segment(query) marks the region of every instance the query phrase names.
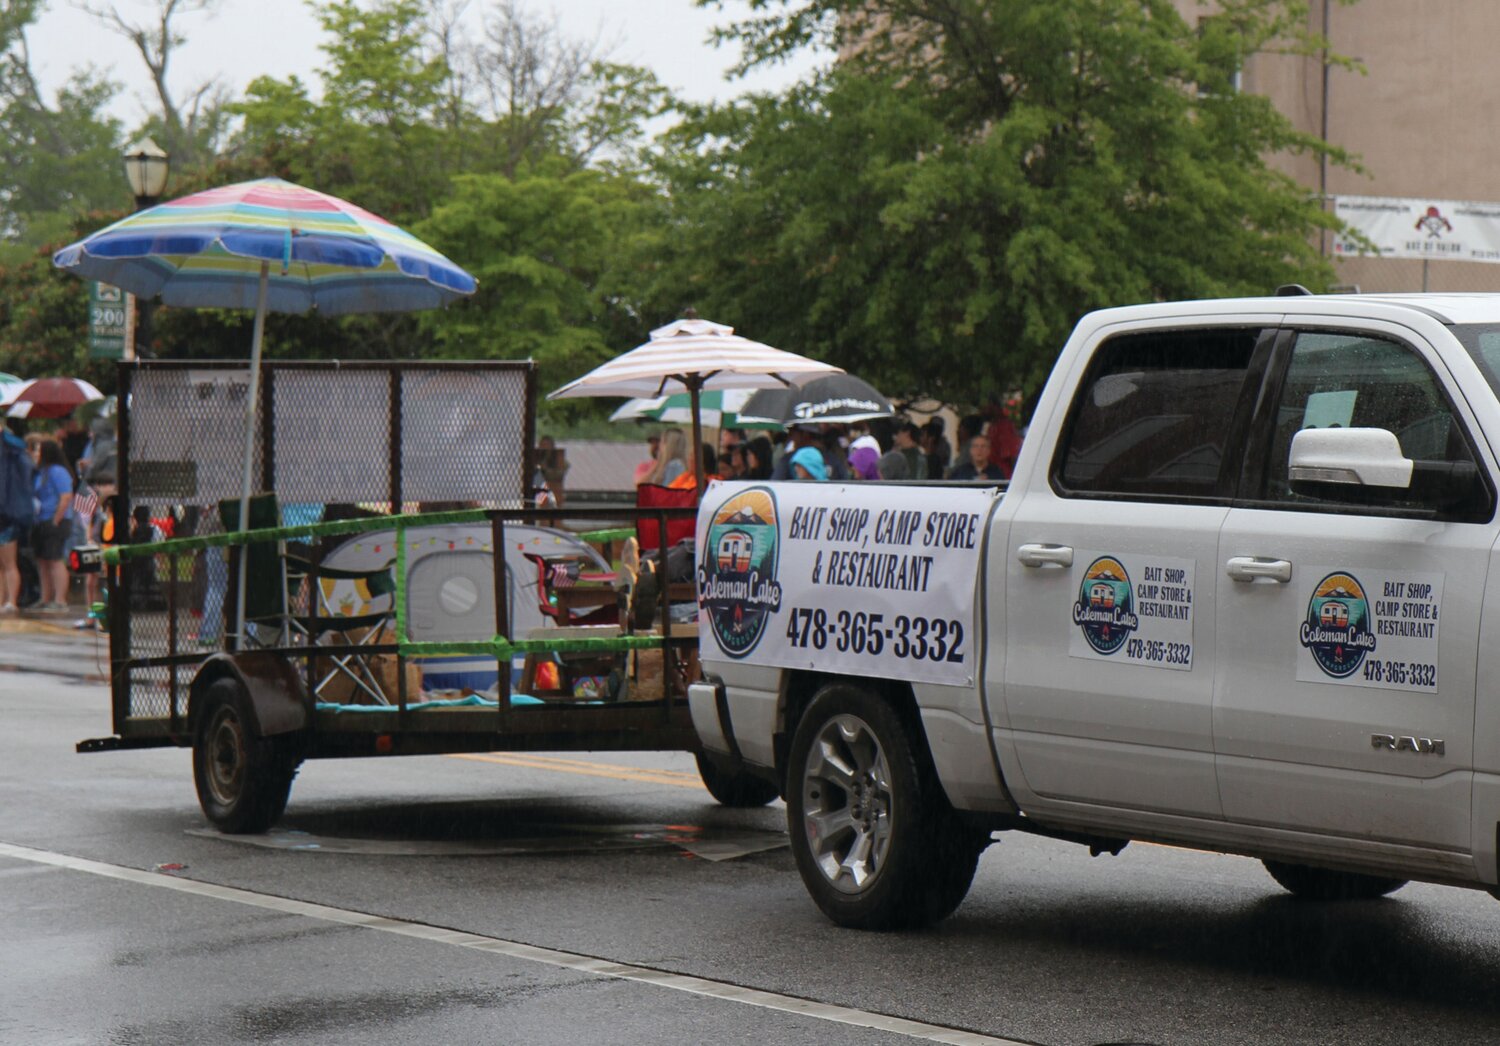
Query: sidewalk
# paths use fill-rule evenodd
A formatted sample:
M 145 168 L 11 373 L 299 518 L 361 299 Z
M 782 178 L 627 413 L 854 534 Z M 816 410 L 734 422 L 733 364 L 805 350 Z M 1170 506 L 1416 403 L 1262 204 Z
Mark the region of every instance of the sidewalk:
M 0 616 L 0 635 L 12 633 L 52 633 L 71 634 L 76 631 L 84 635 L 92 634 L 87 630 L 74 630 L 73 623 L 87 616 L 88 610 L 84 605 L 70 605 L 63 610 L 43 612 L 24 609 L 14 615 Z M 0 664 L 4 656 L 0 655 Z

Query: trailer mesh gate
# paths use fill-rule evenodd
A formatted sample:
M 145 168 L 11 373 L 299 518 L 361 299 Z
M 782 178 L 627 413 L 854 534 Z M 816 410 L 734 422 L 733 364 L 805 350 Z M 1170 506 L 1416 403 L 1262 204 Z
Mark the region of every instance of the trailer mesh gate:
M 533 473 L 535 367 L 530 362 L 275 362 L 264 362 L 252 462 L 252 490 L 275 493 L 285 523 L 298 523 L 356 513 L 386 513 L 414 507 L 523 508 Z M 150 541 L 153 520 L 170 519 L 175 537 L 222 532 L 218 503 L 241 496 L 250 372 L 242 362 L 152 361 L 125 362 L 119 369 L 120 410 L 116 536 L 122 544 L 134 533 Z M 128 561 L 111 598 L 125 601 L 130 613 L 114 617 L 113 658 L 135 662 L 127 677 L 114 680 L 117 724 L 128 718 L 175 718 L 186 714 L 187 689 L 197 662 L 212 651 L 195 646 L 209 566 L 202 554 L 177 557 L 158 556 Z

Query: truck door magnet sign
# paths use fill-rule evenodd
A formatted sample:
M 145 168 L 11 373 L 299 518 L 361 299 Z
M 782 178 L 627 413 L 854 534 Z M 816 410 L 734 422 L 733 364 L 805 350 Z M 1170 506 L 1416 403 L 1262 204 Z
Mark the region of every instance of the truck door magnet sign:
M 1297 680 L 1305 682 L 1333 683 L 1436 693 L 1438 681 L 1438 636 L 1443 574 L 1398 574 L 1378 571 L 1321 568 L 1310 573 L 1319 579 L 1308 594 L 1305 613 L 1297 628 Z
M 1164 669 L 1191 670 L 1193 647 L 1193 561 L 1152 556 L 1081 553 L 1077 561 L 1088 564 L 1074 574 L 1077 585 L 1070 613 L 1074 630 L 1069 645 L 1070 656 L 1114 661 Z
M 760 665 L 818 669 L 868 677 L 963 685 L 972 683 L 980 639 L 974 630 L 974 600 L 986 520 L 995 502 L 995 490 L 953 489 L 940 492 L 865 484 L 774 484 L 716 483 L 705 495 L 696 524 L 700 646 L 704 658 L 722 657 Z

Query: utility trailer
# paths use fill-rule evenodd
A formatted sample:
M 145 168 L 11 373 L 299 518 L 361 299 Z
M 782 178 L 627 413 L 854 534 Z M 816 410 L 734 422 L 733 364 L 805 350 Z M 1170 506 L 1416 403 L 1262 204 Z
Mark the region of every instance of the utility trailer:
M 122 365 L 116 534 L 154 537 L 152 519 L 174 524 L 174 537 L 123 544 L 107 550 L 113 736 L 79 742 L 78 752 L 173 746 L 191 748 L 199 804 L 223 832 L 264 832 L 282 815 L 298 768 L 309 759 L 503 751 L 692 751 L 709 792 L 726 805 L 762 805 L 778 790 L 721 757 L 702 754 L 685 695 L 697 665 L 697 626 L 672 620 L 694 597 L 680 585 L 639 585 L 630 554 L 624 578 L 562 523 L 560 509 L 524 508 L 532 496 L 535 372 L 531 363 L 266 363 L 254 442 L 259 481 L 249 530 L 237 530 L 248 373 L 242 365 L 144 361 Z M 692 520 L 692 508 L 568 510 L 567 523 L 590 528 L 595 541 L 637 543 L 666 562 L 667 535 Z

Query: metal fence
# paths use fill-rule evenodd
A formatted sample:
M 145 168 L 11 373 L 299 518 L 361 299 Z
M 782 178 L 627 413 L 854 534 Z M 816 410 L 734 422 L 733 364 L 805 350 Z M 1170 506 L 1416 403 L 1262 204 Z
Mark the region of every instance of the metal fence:
M 521 509 L 532 492 L 536 367 L 527 361 L 405 362 L 275 361 L 263 365 L 252 457 L 253 488 L 274 493 L 279 517 L 260 526 L 386 514 L 419 507 Z M 118 543 L 221 533 L 220 503 L 241 496 L 250 369 L 240 362 L 151 361 L 121 363 L 119 375 L 118 489 L 114 527 Z M 111 634 L 113 658 L 136 663 L 131 683 L 136 714 L 166 714 L 186 688 L 177 663 L 185 651 L 216 637 L 199 631 L 229 617 L 232 608 L 212 605 L 227 591 L 222 555 L 141 556 L 120 566 L 110 598 L 127 602 L 129 626 Z

